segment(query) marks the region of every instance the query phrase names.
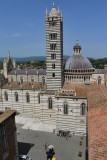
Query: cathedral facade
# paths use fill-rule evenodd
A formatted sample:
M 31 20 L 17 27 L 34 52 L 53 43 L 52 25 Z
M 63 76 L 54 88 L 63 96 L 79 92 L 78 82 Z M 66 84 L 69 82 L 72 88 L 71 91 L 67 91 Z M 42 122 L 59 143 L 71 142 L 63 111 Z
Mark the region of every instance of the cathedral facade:
M 81 47 L 77 40 L 73 50 L 73 54 L 66 62 L 64 67 L 63 60 L 63 19 L 62 14 L 59 9 L 56 10 L 54 3 L 50 12 L 46 11 L 45 18 L 46 16 L 46 65 L 47 65 L 46 69 L 31 69 L 17 70 L 15 60 L 12 61 L 9 54 L 8 60 L 4 59 L 3 66 L 4 75 L 7 80 L 7 84 L 1 85 L 1 95 L 0 106 L 2 110 L 9 109 L 14 109 L 22 115 L 31 116 L 36 122 L 40 123 L 53 124 L 55 131 L 61 130 L 68 130 L 75 134 L 79 135 L 82 134 L 86 135 L 87 131 L 87 120 L 88 102 L 87 89 L 93 82 L 97 85 L 105 84 L 106 80 L 105 79 L 105 75 L 107 71 L 106 69 L 98 70 L 93 68 L 89 60 L 82 55 Z

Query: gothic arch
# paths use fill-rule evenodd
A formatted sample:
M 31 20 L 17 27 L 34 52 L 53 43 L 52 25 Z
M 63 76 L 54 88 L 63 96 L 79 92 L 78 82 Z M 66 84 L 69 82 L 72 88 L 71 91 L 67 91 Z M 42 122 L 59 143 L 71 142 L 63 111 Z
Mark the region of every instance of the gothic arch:
M 21 76 L 20 78 L 20 82 L 22 85 L 23 81 L 23 76 Z
M 99 86 L 101 84 L 102 80 L 101 76 L 98 76 L 97 81 Z
M 48 109 L 52 109 L 53 107 L 53 102 L 51 97 L 49 97 L 48 100 Z
M 42 84 L 45 85 L 45 77 L 43 75 L 42 80 Z
M 63 105 L 63 112 L 64 114 L 68 114 L 68 103 L 65 101 Z
M 15 97 L 15 101 L 18 102 L 19 98 L 18 99 L 18 94 L 19 93 L 15 92 L 14 97 Z
M 4 97 L 5 101 L 8 101 L 8 94 L 6 90 L 4 93 Z
M 38 98 L 38 104 L 40 104 L 40 94 L 39 92 L 37 96 Z
M 86 111 L 86 107 L 85 103 L 82 103 L 80 107 L 80 113 L 81 115 L 85 115 Z
M 30 101 L 30 96 L 28 92 L 26 94 L 26 103 L 29 103 Z

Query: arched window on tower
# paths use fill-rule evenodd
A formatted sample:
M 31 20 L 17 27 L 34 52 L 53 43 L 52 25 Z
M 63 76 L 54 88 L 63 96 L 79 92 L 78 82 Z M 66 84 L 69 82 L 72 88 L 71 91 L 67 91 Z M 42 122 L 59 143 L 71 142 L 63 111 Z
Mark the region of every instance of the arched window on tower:
M 18 94 L 19 93 L 15 92 L 14 97 L 15 97 L 15 101 L 18 102 L 19 98 L 18 100 Z
M 101 76 L 98 76 L 97 82 L 98 80 L 98 85 L 100 85 L 102 80 Z
M 66 102 L 64 102 L 63 108 L 63 112 L 64 114 L 68 114 L 68 103 Z
M 51 96 L 48 100 L 48 109 L 52 109 L 53 107 L 52 100 Z
M 30 96 L 28 92 L 26 94 L 26 103 L 29 103 L 30 101 Z
M 20 80 L 21 85 L 23 82 L 23 77 L 21 75 Z
M 8 101 L 8 94 L 6 90 L 4 93 L 4 97 L 5 101 Z
M 86 106 L 85 103 L 82 103 L 80 107 L 80 113 L 81 115 L 85 115 Z

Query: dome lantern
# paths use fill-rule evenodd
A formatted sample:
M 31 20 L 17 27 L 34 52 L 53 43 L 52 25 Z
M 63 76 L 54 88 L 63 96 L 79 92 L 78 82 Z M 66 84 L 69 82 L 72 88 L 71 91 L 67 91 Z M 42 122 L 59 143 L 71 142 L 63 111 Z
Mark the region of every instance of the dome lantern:
M 78 42 L 78 40 L 76 40 L 76 43 L 73 49 L 74 50 L 74 54 L 80 54 L 81 52 L 81 47 Z

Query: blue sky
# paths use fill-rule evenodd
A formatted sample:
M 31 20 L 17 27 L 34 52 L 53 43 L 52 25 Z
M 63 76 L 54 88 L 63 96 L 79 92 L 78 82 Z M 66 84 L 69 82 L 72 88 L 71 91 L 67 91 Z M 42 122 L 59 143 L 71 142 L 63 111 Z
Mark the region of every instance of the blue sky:
M 45 11 L 46 7 L 50 12 L 52 6 L 53 0 L 4 0 L 0 0 L 0 57 L 8 55 L 8 51 L 10 51 L 11 55 L 15 57 L 34 56 L 46 56 L 45 43 Z M 54 0 L 56 8 L 59 6 L 61 11 L 63 15 L 64 31 L 64 55 L 72 55 L 72 49 L 75 43 L 75 40 L 78 38 L 83 50 L 83 54 L 88 57 L 98 58 L 107 57 L 107 0 Z

